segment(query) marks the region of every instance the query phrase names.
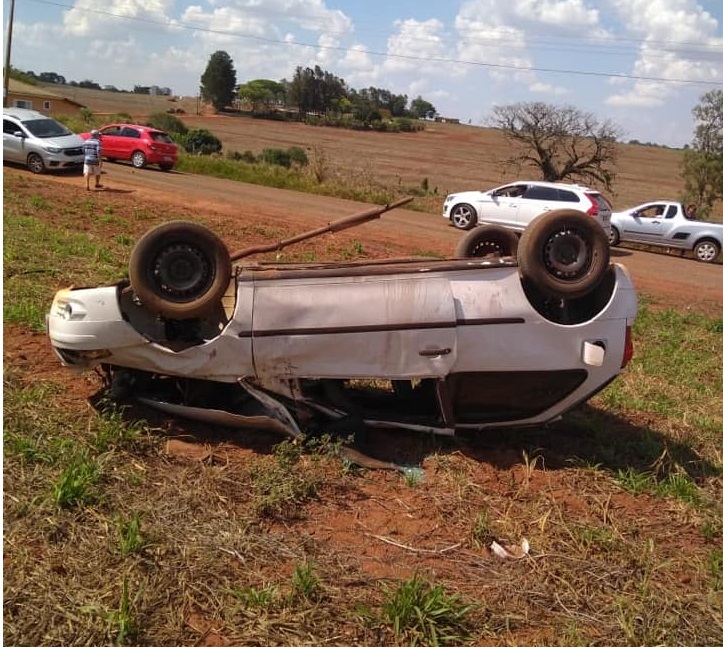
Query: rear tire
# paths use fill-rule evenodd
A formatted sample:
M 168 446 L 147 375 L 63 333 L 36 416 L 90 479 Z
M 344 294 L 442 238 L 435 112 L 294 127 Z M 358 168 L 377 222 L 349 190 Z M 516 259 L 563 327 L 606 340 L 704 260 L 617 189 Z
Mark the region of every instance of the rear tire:
M 696 243 L 693 252 L 697 261 L 708 263 L 714 262 L 720 253 L 721 249 L 719 245 L 714 240 L 703 240 Z
M 555 299 L 570 299 L 585 296 L 595 289 L 602 280 L 609 265 L 610 254 L 608 236 L 600 224 L 587 214 L 566 208 L 549 212 L 535 218 L 521 235 L 518 251 L 518 266 L 523 281 L 528 281 L 547 297 Z
M 190 319 L 210 314 L 218 307 L 231 279 L 232 267 L 229 252 L 221 240 L 207 228 L 193 222 L 172 221 L 154 228 L 141 237 L 132 252 L 129 265 L 129 276 L 132 289 L 145 307 L 163 317 L 174 319 Z
M 494 257 L 516 256 L 519 242 L 517 235 L 507 228 L 496 225 L 483 225 L 465 234 L 460 240 L 455 250 L 455 258 L 466 258 L 475 257 L 479 258 Z
M 133 152 L 131 159 L 132 165 L 136 168 L 140 169 L 146 167 L 146 157 L 143 152 L 138 150 Z
M 173 169 L 173 165 L 171 164 L 160 164 L 159 166 L 161 170 L 165 172 L 169 172 Z

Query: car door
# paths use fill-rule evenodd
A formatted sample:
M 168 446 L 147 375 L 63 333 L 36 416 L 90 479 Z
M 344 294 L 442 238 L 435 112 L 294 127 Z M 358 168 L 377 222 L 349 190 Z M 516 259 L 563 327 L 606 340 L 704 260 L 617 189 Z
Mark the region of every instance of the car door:
M 138 129 L 128 126 L 124 126 L 121 130 L 118 140 L 121 152 L 122 159 L 131 159 L 133 152 L 141 148 L 141 134 Z
M 654 202 L 645 204 L 638 208 L 632 213 L 628 230 L 625 239 L 630 241 L 654 244 L 663 244 L 662 240 L 665 232 L 665 215 L 668 204 L 659 202 Z
M 268 378 L 404 379 L 447 376 L 457 359 L 455 303 L 448 279 L 415 273 L 372 276 L 350 275 L 347 270 L 346 275 L 325 277 L 311 271 L 307 277 L 282 281 L 276 279 L 256 282 L 254 292 L 252 337 L 254 367 L 258 377 Z
M 19 131 L 22 132 L 22 128 L 9 119 L 3 119 L 3 158 L 9 161 L 23 163 L 25 162 L 25 155 L 24 144 L 25 138 L 14 134 Z
M 527 188 L 524 184 L 505 185 L 483 195 L 479 207 L 480 220 L 511 227 L 517 227 L 519 219 L 519 212 L 522 202 L 521 198 Z
M 553 209 L 557 208 L 556 202 L 558 201 L 558 190 L 553 187 L 530 185 L 522 196 L 516 215 L 518 227 L 525 227 L 535 218 Z
M 120 137 L 121 127 L 113 125 L 100 130 L 102 150 L 103 157 L 114 159 L 118 159 L 122 157 L 121 148 L 119 141 Z

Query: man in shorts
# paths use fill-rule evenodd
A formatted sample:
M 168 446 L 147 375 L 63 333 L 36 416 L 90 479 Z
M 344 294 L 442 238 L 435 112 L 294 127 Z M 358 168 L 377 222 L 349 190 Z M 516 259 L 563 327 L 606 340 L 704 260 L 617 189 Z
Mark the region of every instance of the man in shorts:
M 95 181 L 95 188 L 103 188 L 100 182 L 101 178 L 101 165 L 102 147 L 99 130 L 91 130 L 91 137 L 85 141 L 83 146 L 84 158 L 84 176 L 86 180 L 86 190 L 90 190 L 90 178 L 93 174 Z

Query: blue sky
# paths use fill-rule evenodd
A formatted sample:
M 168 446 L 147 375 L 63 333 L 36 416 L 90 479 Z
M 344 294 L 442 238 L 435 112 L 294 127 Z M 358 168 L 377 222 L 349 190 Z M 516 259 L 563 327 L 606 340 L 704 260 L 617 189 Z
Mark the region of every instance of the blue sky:
M 234 62 L 239 83 L 257 78 L 290 79 L 296 67 L 319 65 L 358 89 L 373 86 L 408 95 L 410 101 L 420 95 L 432 103 L 441 114 L 476 125 L 486 125 L 493 106 L 528 100 L 571 105 L 617 123 L 628 138 L 680 146 L 691 141 L 694 132 L 691 111 L 706 91 L 723 88 L 723 0 L 159 0 L 16 0 L 11 62 L 18 69 L 58 73 L 70 80 L 89 80 L 130 90 L 135 84 L 169 86 L 175 94 L 194 95 L 212 52 L 225 50 Z M 3 22 L 6 30 L 9 1 L 5 0 Z

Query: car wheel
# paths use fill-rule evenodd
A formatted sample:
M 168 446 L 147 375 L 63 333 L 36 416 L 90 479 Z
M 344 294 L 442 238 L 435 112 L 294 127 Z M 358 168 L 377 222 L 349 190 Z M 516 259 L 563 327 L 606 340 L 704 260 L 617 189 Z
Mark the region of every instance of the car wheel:
M 721 250 L 720 246 L 714 240 L 703 240 L 696 242 L 693 252 L 697 261 L 709 263 L 715 261 Z
M 474 227 L 477 222 L 477 212 L 471 205 L 463 203 L 454 206 L 450 213 L 450 221 L 457 229 L 468 230 Z
M 165 172 L 169 172 L 173 169 L 173 165 L 171 164 L 160 164 L 160 169 Z
M 505 227 L 494 225 L 484 225 L 469 232 L 461 238 L 455 250 L 455 258 L 484 257 L 493 257 L 516 256 L 518 247 L 518 238 L 516 234 Z
M 41 156 L 35 153 L 30 153 L 27 158 L 27 167 L 32 173 L 39 174 L 43 173 L 45 169 L 45 165 L 43 160 Z
M 129 272 L 131 287 L 143 305 L 153 312 L 163 317 L 175 319 L 187 319 L 204 316 L 217 308 L 231 278 L 232 266 L 229 253 L 223 242 L 210 230 L 195 223 L 183 221 L 172 221 L 154 228 L 141 237 L 131 253 Z
M 610 252 L 607 234 L 600 224 L 589 216 L 576 210 L 561 209 L 548 212 L 534 219 L 522 234 L 518 250 L 518 266 L 523 281 L 529 281 L 545 296 L 556 299 L 577 298 L 584 296 L 596 288 L 603 278 L 609 265 Z
M 146 166 L 146 158 L 145 154 L 141 151 L 134 151 L 131 157 L 131 161 L 133 166 L 138 169 L 142 168 Z
M 620 241 L 620 235 L 618 230 L 615 226 L 611 226 L 609 237 L 609 242 L 610 246 L 615 246 L 619 245 Z

